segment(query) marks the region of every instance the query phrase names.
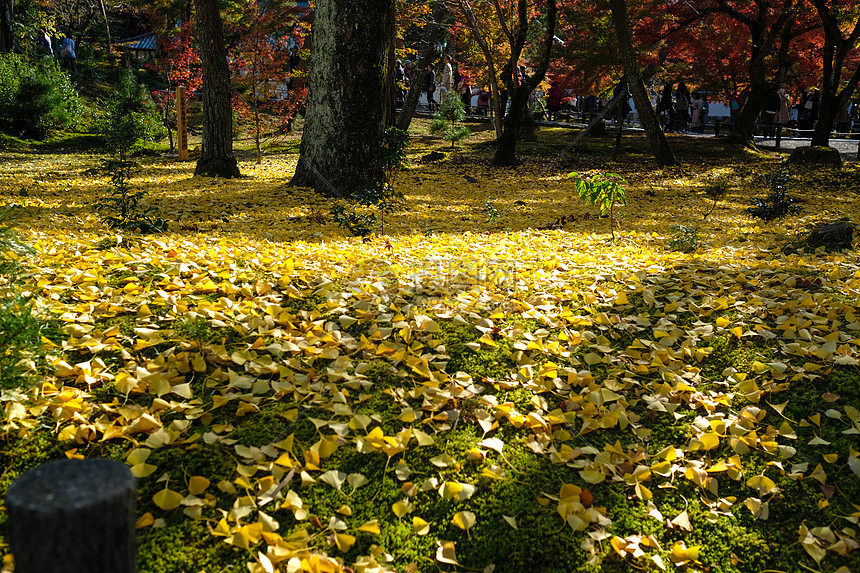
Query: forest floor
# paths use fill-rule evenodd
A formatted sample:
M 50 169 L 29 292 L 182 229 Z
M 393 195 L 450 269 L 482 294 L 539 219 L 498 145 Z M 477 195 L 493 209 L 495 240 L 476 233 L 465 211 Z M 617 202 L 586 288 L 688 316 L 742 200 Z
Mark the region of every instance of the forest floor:
M 2 263 L 0 495 L 27 469 L 56 458 L 105 457 L 126 462 L 138 480 L 138 570 L 146 573 L 270 571 L 458 571 L 541 572 L 659 570 L 727 572 L 860 570 L 860 369 L 860 258 L 855 251 L 828 252 L 805 250 L 800 241 L 818 224 L 846 217 L 860 222 L 860 167 L 812 168 L 781 165 L 781 155 L 725 148 L 719 139 L 669 137 L 682 164 L 656 168 L 641 137 L 625 137 L 621 156 L 613 161 L 611 139 L 571 141 L 570 129 L 540 129 L 536 141 L 519 144 L 522 167 L 489 168 L 492 147 L 484 131 L 456 149 L 420 134 L 407 149 L 411 161 L 394 184 L 406 199 L 369 237 L 353 237 L 331 221 L 329 200 L 287 185 L 299 155 L 295 138 L 267 150 L 260 166 L 243 150 L 237 181 L 193 176 L 194 163 L 148 153 L 132 182 L 168 223 L 168 232 L 151 236 L 110 231 L 93 207 L 111 188 L 99 155 L 82 148 L 60 154 L 59 147 L 0 150 L 0 204 L 17 207 L 12 225 L 32 253 Z M 590 175 L 599 171 L 622 175 L 627 199 L 614 222 L 577 197 L 571 171 Z M 772 190 L 768 176 L 782 169 L 801 213 L 768 223 L 750 217 L 745 209 Z M 725 180 L 728 194 L 716 204 L 703 194 L 708 184 Z M 0 545 L 6 571 L 11 569 L 4 511 L 0 513 Z M 444 161 L 421 163 L 431 149 L 448 153 Z

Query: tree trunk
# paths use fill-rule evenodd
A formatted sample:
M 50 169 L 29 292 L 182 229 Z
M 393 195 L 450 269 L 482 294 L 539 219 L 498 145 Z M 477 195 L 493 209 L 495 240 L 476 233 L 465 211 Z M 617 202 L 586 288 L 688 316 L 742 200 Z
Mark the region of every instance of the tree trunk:
M 758 56 L 755 61 L 750 63 L 750 80 L 748 98 L 740 110 L 734 131 L 727 139 L 728 142 L 753 147 L 754 143 L 755 127 L 767 98 L 769 85 L 765 78 L 763 56 Z
M 610 6 L 625 75 L 635 103 L 640 122 L 645 132 L 651 148 L 656 160 L 659 165 L 672 165 L 676 163 L 675 158 L 663 131 L 660 126 L 658 118 L 651 104 L 650 98 L 643 83 L 632 42 L 632 33 L 626 4 L 625 0 L 610 0 Z M 621 127 L 619 124 L 619 135 Z
M 14 13 L 14 4 L 13 0 L 0 0 L 0 52 L 11 52 L 14 44 L 12 30 L 12 25 Z
M 390 54 L 394 0 L 381 0 L 365 3 L 348 0 L 331 0 L 318 3 L 315 14 L 306 121 L 301 141 L 299 162 L 290 185 L 312 187 L 318 192 L 330 196 L 349 196 L 364 189 L 376 188 L 382 182 L 382 172 L 376 165 L 372 155 L 384 128 L 387 94 L 394 87 L 387 84 L 392 80 Z
M 518 0 L 518 27 L 515 34 L 511 31 L 509 38 L 511 53 L 502 73 L 503 79 L 511 96 L 510 112 L 504 118 L 502 135 L 499 139 L 492 164 L 498 166 L 514 166 L 519 164 L 515 150 L 529 94 L 542 82 L 548 69 L 552 48 L 555 38 L 555 30 L 557 22 L 557 0 L 547 0 L 546 21 L 542 47 L 543 51 L 531 77 L 524 84 L 514 85 L 518 61 L 527 41 L 528 25 L 526 0 Z
M 217 0 L 195 0 L 197 25 L 200 38 L 202 65 L 203 118 L 202 151 L 195 170 L 195 175 L 219 176 L 228 178 L 241 176 L 237 163 L 232 151 L 232 111 L 230 75 L 223 36 L 221 19 Z
M 437 29 L 435 34 L 430 30 L 431 26 L 436 27 L 431 24 L 424 27 L 427 32 L 425 48 L 420 55 L 413 67 L 413 78 L 402 108 L 395 121 L 395 126 L 403 131 L 407 131 L 410 125 L 419 101 L 421 94 L 424 93 L 423 87 L 424 79 L 428 73 L 427 66 L 437 58 L 438 54 L 436 42 L 431 39 L 441 31 L 445 31 L 441 27 Z
M 502 135 L 498 140 L 497 148 L 492 163 L 498 166 L 516 166 L 520 163 L 516 156 L 515 150 L 519 135 L 522 126 L 530 89 L 526 86 L 521 86 L 512 92 L 510 100 L 510 111 L 504 118 Z
M 811 146 L 828 147 L 833 124 L 842 106 L 848 101 L 860 81 L 860 67 L 857 67 L 840 92 L 846 56 L 855 47 L 860 36 L 860 18 L 858 18 L 850 34 L 845 39 L 836 17 L 839 10 L 838 4 L 832 8 L 824 0 L 812 0 L 822 22 L 824 30 L 823 67 L 823 78 L 818 119 L 812 138 Z

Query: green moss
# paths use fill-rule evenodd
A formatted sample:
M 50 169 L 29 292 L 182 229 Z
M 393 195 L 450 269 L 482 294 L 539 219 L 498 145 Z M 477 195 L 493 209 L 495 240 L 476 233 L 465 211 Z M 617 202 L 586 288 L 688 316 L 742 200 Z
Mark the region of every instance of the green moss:
M 138 551 L 137 556 L 138 571 L 150 573 L 175 573 L 179 572 L 194 573 L 205 571 L 222 573 L 247 571 L 246 563 L 250 560 L 250 555 L 247 551 L 227 545 L 222 539 L 211 535 L 207 529 L 206 522 L 189 520 L 178 510 L 167 518 L 165 527 L 140 529 L 137 534 Z

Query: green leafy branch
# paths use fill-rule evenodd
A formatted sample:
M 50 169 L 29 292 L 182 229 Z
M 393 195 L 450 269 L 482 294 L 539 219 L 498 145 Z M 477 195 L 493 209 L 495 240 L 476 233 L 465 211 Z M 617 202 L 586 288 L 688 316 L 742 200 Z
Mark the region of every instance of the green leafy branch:
M 622 184 L 629 183 L 616 173 L 598 173 L 589 178 L 584 178 L 579 172 L 571 172 L 568 177 L 576 179 L 576 191 L 580 198 L 599 207 L 599 216 L 604 218 L 608 213 L 610 232 L 613 240 L 615 239 L 614 230 L 615 219 L 614 214 L 615 205 L 622 206 L 626 205 L 626 194 Z

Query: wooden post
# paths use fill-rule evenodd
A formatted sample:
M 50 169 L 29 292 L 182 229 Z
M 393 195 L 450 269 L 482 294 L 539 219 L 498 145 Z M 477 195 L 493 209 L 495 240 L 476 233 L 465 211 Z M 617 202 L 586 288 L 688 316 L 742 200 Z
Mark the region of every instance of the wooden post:
M 27 471 L 12 483 L 6 494 L 8 539 L 14 559 L 16 573 L 134 573 L 136 569 L 135 526 L 135 508 L 136 488 L 135 479 L 124 464 L 106 459 L 70 460 L 66 459 L 47 463 Z
M 177 126 L 177 145 L 180 160 L 188 160 L 187 124 L 187 107 L 186 88 L 183 86 L 178 86 L 176 92 L 176 104 Z

